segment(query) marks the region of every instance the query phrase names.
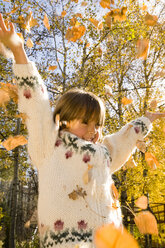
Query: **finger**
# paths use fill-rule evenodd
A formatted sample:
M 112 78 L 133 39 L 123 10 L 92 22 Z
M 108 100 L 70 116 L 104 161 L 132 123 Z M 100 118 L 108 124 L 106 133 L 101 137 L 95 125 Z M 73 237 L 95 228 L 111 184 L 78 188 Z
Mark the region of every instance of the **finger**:
M 5 26 L 4 20 L 2 14 L 0 14 L 0 29 L 1 27 L 2 31 L 6 32 L 4 31 L 7 31 L 6 24 Z
M 10 22 L 9 24 L 10 26 L 10 30 L 13 34 L 15 31 L 14 24 Z

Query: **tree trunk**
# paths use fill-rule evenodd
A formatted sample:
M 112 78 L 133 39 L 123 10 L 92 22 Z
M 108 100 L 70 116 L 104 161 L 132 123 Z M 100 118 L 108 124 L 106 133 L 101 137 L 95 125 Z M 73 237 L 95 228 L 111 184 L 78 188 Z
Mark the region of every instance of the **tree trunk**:
M 16 224 L 15 226 L 16 220 L 17 202 L 17 193 L 18 175 L 18 165 L 19 151 L 19 147 L 16 147 L 14 150 L 14 175 L 12 185 L 12 190 L 11 207 L 11 212 L 10 216 L 11 218 L 10 223 L 9 240 L 9 248 L 15 248 L 15 230 Z M 18 135 L 20 131 L 20 123 L 21 125 L 20 119 L 17 119 L 17 126 L 16 135 Z

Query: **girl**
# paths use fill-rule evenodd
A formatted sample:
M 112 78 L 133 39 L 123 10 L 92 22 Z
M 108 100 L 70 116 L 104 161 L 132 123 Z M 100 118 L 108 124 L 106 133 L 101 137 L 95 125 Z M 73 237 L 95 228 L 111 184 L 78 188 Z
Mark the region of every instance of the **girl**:
M 38 215 L 38 224 L 41 242 L 41 247 L 61 247 L 65 248 L 70 247 L 80 247 L 85 244 L 88 247 L 93 247 L 93 235 L 96 228 L 105 223 L 113 223 L 117 226 L 121 226 L 121 217 L 120 208 L 112 207 L 117 204 L 113 191 L 113 182 L 110 175 L 125 163 L 136 146 L 136 142 L 143 139 L 147 134 L 151 128 L 151 122 L 156 119 L 165 115 L 165 114 L 157 114 L 147 113 L 147 117 L 142 117 L 129 123 L 118 132 L 112 135 L 106 136 L 103 141 L 103 145 L 97 143 L 104 123 L 105 110 L 103 102 L 99 98 L 92 94 L 79 90 L 72 90 L 64 94 L 57 103 L 54 114 L 54 120 L 49 102 L 47 90 L 33 62 L 29 61 L 24 50 L 21 39 L 16 34 L 12 22 L 9 30 L 5 25 L 1 14 L 0 17 L 0 41 L 12 51 L 15 59 L 14 68 L 14 72 L 17 82 L 19 90 L 19 110 L 27 115 L 27 125 L 29 137 L 28 142 L 28 149 L 32 162 L 38 168 L 39 186 Z

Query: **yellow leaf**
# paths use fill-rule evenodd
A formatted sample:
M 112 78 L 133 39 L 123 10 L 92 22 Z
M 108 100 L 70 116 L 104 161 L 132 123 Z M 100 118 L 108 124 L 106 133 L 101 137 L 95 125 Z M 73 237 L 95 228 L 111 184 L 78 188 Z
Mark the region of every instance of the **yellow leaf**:
M 17 33 L 17 34 L 23 41 L 24 43 L 24 39 L 22 33 Z
M 154 216 L 151 212 L 147 211 L 143 211 L 139 213 L 134 219 L 135 223 L 137 226 L 140 232 L 140 233 L 145 234 L 153 234 L 158 235 L 158 231 L 157 222 Z
M 58 67 L 56 65 L 54 66 L 49 66 L 48 70 L 51 71 L 49 70 L 54 70 Z
M 50 29 L 49 20 L 46 14 L 45 13 L 43 22 L 45 26 L 49 31 Z
M 148 201 L 147 197 L 143 195 L 144 196 L 139 197 L 135 202 L 136 206 L 142 209 L 146 209 L 148 205 Z
M 131 234 L 130 235 L 124 227 L 118 228 L 115 227 L 114 224 L 108 224 L 110 225 L 105 225 L 101 227 L 97 230 L 96 231 L 94 239 L 95 240 L 96 248 L 137 248 L 139 247 L 136 241 Z
M 145 155 L 145 159 L 147 163 L 150 167 L 152 169 L 156 169 L 159 165 L 159 163 L 156 158 L 152 153 L 148 152 L 146 152 Z
M 139 39 L 137 42 L 137 58 L 141 58 L 145 60 L 147 59 L 147 57 L 149 49 L 149 40 L 147 39 Z
M 81 6 L 85 7 L 85 5 L 86 7 L 88 3 L 84 1 L 84 2 L 81 3 Z
M 148 26 L 152 26 L 156 25 L 158 18 L 158 17 L 154 15 L 150 15 L 148 12 L 145 17 L 145 22 Z
M 29 37 L 26 43 L 26 44 L 28 48 L 32 48 L 34 45 L 33 41 L 32 41 Z
M 9 151 L 21 145 L 23 145 L 27 144 L 27 139 L 22 135 L 19 135 L 15 136 L 11 136 L 1 144 Z
M 66 17 L 64 16 L 68 13 L 66 11 L 62 11 L 61 14 L 62 17 Z
M 132 99 L 129 99 L 125 97 L 123 98 L 122 99 L 122 104 L 125 105 L 131 104 L 133 101 Z

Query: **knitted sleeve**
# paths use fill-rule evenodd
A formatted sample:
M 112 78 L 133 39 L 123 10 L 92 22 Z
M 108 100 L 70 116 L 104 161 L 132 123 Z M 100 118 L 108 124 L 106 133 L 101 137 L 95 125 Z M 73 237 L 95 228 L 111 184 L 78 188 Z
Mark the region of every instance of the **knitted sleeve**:
M 53 121 L 52 111 L 49 103 L 49 99 L 47 90 L 40 76 L 34 63 L 30 62 L 27 64 L 14 64 L 13 69 L 18 87 L 18 95 L 19 99 L 18 106 L 19 111 L 27 115 L 26 123 L 28 131 L 28 151 L 31 158 L 33 164 L 37 167 L 41 164 L 43 159 L 50 155 L 53 150 L 54 145 L 57 134 L 57 130 Z
M 120 131 L 115 133 L 115 134 L 105 136 L 103 143 L 108 149 L 110 153 L 112 161 L 111 162 L 111 172 L 117 171 L 128 159 L 133 151 L 136 149 L 136 144 L 138 140 L 143 140 L 143 139 L 148 133 L 151 129 L 152 126 L 150 120 L 146 117 L 141 117 L 124 126 Z

